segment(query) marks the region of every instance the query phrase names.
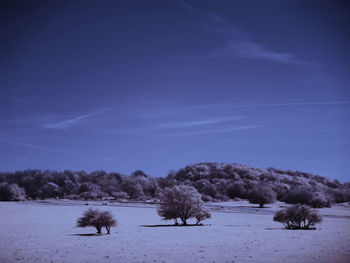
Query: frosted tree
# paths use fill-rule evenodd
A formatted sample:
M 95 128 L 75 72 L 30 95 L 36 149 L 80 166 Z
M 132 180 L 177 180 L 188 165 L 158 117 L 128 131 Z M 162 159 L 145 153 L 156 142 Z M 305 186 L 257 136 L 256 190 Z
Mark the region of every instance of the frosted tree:
M 270 187 L 266 186 L 257 186 L 259 185 L 255 186 L 249 192 L 247 198 L 248 199 L 250 203 L 256 204 L 260 204 L 259 205 L 261 209 L 265 204 L 267 204 L 275 202 L 276 198 L 276 194 Z
M 195 188 L 191 186 L 180 185 L 170 188 L 166 188 L 161 197 L 161 203 L 158 208 L 158 214 L 165 220 L 174 220 L 176 225 L 178 225 L 178 218 L 180 219 L 183 225 L 187 225 L 187 220 L 190 218 L 197 218 L 197 225 L 201 220 L 211 217 L 208 211 L 204 210 L 203 203 L 201 196 Z
M 110 230 L 112 226 L 116 226 L 117 222 L 109 211 L 100 211 L 97 209 L 93 209 L 91 208 L 84 212 L 83 217 L 79 218 L 77 222 L 77 226 L 80 227 L 87 227 L 92 226 L 96 228 L 98 234 L 102 233 L 101 232 L 101 230 L 104 226 L 106 228 L 107 234 L 110 234 Z

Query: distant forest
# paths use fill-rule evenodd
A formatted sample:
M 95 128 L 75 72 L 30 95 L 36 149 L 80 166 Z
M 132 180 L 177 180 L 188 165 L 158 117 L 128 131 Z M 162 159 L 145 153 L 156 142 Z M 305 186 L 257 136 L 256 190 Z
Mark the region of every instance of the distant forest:
M 249 199 L 253 192 L 267 190 L 274 193 L 275 199 L 288 203 L 300 203 L 318 207 L 330 206 L 331 203 L 350 202 L 350 183 L 344 183 L 324 177 L 297 171 L 283 170 L 272 168 L 265 169 L 255 168 L 246 165 L 238 164 L 206 163 L 190 165 L 177 171 L 172 171 L 164 178 L 152 177 L 139 170 L 128 176 L 113 172 L 97 171 L 89 173 L 82 171 L 75 172 L 71 171 L 65 171 L 61 172 L 53 171 L 30 170 L 0 173 L 0 201 L 14 201 L 44 199 L 48 198 L 80 200 L 123 200 L 144 201 L 148 200 L 158 202 L 160 196 L 165 188 L 183 184 L 195 187 L 202 196 L 203 201 L 222 201 L 242 199 Z

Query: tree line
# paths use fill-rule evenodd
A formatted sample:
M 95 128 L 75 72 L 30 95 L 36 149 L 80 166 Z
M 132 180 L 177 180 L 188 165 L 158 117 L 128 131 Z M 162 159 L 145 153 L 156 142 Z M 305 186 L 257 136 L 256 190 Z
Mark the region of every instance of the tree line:
M 151 177 L 139 169 L 130 175 L 123 175 L 119 173 L 102 171 L 96 171 L 89 173 L 82 171 L 65 171 L 61 172 L 55 171 L 30 170 L 0 173 L 0 201 L 16 201 L 30 199 L 63 198 L 75 200 L 135 200 L 139 201 L 150 200 L 159 202 L 161 195 L 169 188 L 182 185 L 193 186 L 199 193 L 202 201 L 226 201 L 232 199 L 246 199 L 262 207 L 266 204 L 278 200 L 293 204 L 299 203 L 317 207 L 329 206 L 334 202 L 350 202 L 350 183 L 344 183 L 324 177 L 298 171 L 282 170 L 274 168 L 262 169 L 239 164 L 203 163 L 190 165 L 176 171 L 170 171 L 166 177 Z

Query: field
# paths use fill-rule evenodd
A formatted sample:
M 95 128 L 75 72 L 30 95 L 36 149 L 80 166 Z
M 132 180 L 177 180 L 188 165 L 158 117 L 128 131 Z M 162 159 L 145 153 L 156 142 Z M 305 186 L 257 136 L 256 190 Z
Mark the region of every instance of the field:
M 153 204 L 113 203 L 103 207 L 102 202 L 91 202 L 87 205 L 78 201 L 53 201 L 13 202 L 0 202 L 0 263 L 19 262 L 277 262 L 350 262 L 350 204 L 339 204 L 329 208 L 324 208 L 319 211 L 324 217 L 324 221 L 318 225 L 317 230 L 283 230 L 281 224 L 272 221 L 274 212 L 285 204 L 278 203 L 259 209 L 245 201 L 209 204 L 213 218 L 205 221 L 203 226 L 174 227 L 165 225 L 173 222 L 162 222 Z M 76 221 L 87 208 L 92 206 L 111 211 L 118 221 L 118 226 L 113 228 L 110 235 L 89 235 L 96 233 L 94 228 L 75 228 Z

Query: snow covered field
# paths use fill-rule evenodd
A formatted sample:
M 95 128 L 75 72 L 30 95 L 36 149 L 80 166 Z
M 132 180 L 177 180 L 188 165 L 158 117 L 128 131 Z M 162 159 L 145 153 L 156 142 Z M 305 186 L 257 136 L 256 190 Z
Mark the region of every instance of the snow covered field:
M 259 209 L 245 202 L 218 203 L 212 204 L 212 219 L 204 221 L 205 226 L 169 227 L 152 227 L 152 225 L 168 224 L 158 216 L 154 204 L 109 204 L 103 207 L 102 202 L 91 202 L 87 205 L 78 201 L 50 201 L 46 202 L 0 202 L 0 263 L 17 262 L 177 262 L 305 262 L 350 262 L 350 208 L 348 204 L 338 205 L 320 210 L 321 214 L 325 215 L 324 220 L 315 231 L 291 230 L 283 230 L 281 224 L 272 221 L 274 213 L 282 203 L 273 204 L 264 209 Z M 75 228 L 76 221 L 87 208 L 92 206 L 111 211 L 118 221 L 118 226 L 111 229 L 111 235 L 92 236 L 86 235 L 95 233 L 95 228 Z

